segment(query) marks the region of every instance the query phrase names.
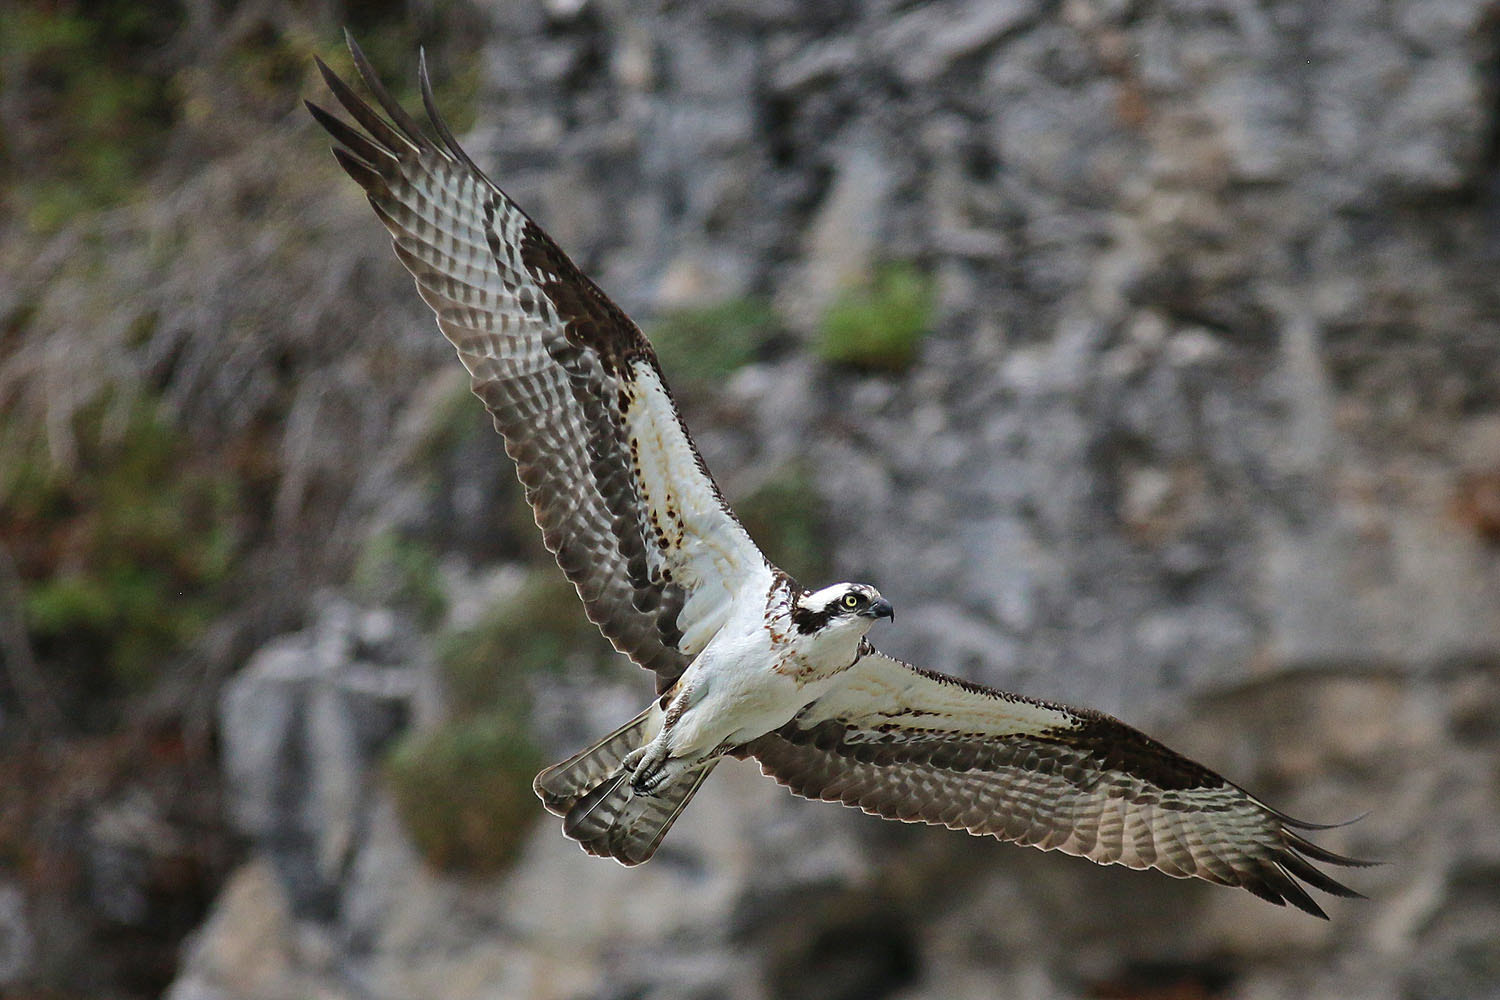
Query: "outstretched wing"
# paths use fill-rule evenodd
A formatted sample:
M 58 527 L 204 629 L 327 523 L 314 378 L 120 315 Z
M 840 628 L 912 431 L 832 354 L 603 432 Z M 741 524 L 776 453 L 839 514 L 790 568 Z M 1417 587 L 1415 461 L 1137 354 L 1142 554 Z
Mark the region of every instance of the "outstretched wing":
M 763 771 L 804 797 L 840 802 L 886 818 L 934 824 L 1084 857 L 1101 864 L 1119 864 L 1241 887 L 1277 904 L 1288 902 L 1316 916 L 1326 916 L 1297 880 L 1339 896 L 1358 896 L 1308 862 L 1365 865 L 1312 844 L 1296 831 L 1322 828 L 1288 818 L 1210 770 L 1107 715 L 1020 697 L 919 669 L 871 650 L 843 675 L 844 681 L 782 728 L 734 751 L 758 759 Z
M 769 585 L 771 567 L 726 504 L 680 419 L 651 347 L 642 333 L 521 209 L 482 173 L 459 146 L 435 109 L 424 63 L 420 71 L 424 100 L 437 140 L 431 139 L 386 92 L 351 38 L 355 66 L 389 119 L 372 109 L 319 60 L 317 64 L 334 95 L 360 127 L 353 127 L 309 102 L 308 109 L 338 143 L 334 151 L 340 165 L 365 189 L 400 258 L 472 377 L 471 387 L 488 408 L 517 468 L 546 545 L 577 590 L 590 617 L 617 648 L 658 675 L 658 690 L 666 690 L 723 622 L 733 595 L 761 575 Z

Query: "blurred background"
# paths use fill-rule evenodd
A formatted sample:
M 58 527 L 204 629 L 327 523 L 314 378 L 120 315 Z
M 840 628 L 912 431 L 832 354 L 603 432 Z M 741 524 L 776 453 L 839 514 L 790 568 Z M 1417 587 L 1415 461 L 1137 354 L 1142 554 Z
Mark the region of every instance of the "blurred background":
M 12 0 L 0 19 L 0 995 L 33 1000 L 405 1000 L 409 998 L 1455 998 L 1500 996 L 1500 3 L 1471 0 L 1053 0 L 624 2 Z M 310 57 L 348 71 L 340 26 L 350 25 L 397 95 L 414 100 L 417 47 L 425 45 L 442 107 L 475 156 L 651 334 L 711 468 L 768 553 L 807 583 L 872 580 L 901 611 L 879 644 L 934 669 L 1122 715 L 1301 818 L 1364 821 L 1321 838 L 1331 848 L 1392 863 L 1348 877 L 1371 901 L 1327 900 L 1328 924 L 1239 893 L 879 820 L 794 798 L 746 765 L 723 765 L 652 864 L 632 872 L 583 856 L 531 797 L 531 774 L 639 710 L 651 679 L 607 650 L 541 548 L 498 440 L 373 216 L 299 101 L 330 103 Z

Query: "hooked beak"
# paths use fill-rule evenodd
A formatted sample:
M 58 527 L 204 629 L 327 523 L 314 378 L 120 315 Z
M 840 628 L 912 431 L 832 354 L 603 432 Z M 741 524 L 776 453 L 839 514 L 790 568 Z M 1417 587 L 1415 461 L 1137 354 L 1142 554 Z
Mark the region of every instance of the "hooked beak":
M 884 618 L 894 621 L 894 609 L 892 604 L 884 598 L 878 598 L 858 613 L 862 616 L 874 619 Z

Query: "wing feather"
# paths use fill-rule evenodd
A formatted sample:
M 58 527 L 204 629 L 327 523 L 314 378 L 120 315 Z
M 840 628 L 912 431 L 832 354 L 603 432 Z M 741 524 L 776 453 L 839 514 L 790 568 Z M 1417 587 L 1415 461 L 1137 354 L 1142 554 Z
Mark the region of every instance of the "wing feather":
M 385 116 L 364 101 L 320 60 L 318 70 L 358 128 L 309 103 L 314 118 L 334 137 L 337 162 L 360 184 L 443 332 L 471 374 L 471 387 L 489 409 L 533 508 L 545 544 L 576 588 L 591 619 L 619 650 L 658 674 L 658 690 L 666 690 L 723 622 L 733 597 L 773 571 L 729 508 L 687 433 L 648 341 L 634 323 L 590 281 L 533 221 L 474 165 L 437 112 L 424 61 L 420 72 L 423 98 L 437 140 L 430 139 L 380 84 L 364 55 L 350 39 L 355 65 Z
M 1288 903 L 1317 916 L 1326 916 L 1298 881 L 1339 897 L 1359 895 L 1313 866 L 1310 861 L 1347 866 L 1369 864 L 1317 847 L 1295 831 L 1310 826 L 1281 814 L 1215 773 L 1110 716 L 1005 693 L 919 669 L 871 650 L 843 675 L 843 681 L 782 728 L 739 748 L 737 755 L 757 758 L 764 772 L 804 797 L 844 803 L 887 818 L 934 824 L 1084 857 L 1101 864 L 1118 864 L 1240 887 L 1278 904 Z

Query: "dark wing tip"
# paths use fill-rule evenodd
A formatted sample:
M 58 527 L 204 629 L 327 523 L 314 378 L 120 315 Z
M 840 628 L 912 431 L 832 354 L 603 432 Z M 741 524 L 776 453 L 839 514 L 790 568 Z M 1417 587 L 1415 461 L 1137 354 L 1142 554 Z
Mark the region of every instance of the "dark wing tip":
M 419 123 L 392 96 L 381 81 L 372 64 L 355 40 L 347 26 L 344 30 L 346 42 L 359 75 L 384 111 L 412 143 L 425 150 L 431 145 Z
M 1375 867 L 1387 863 L 1380 860 L 1363 859 L 1337 854 L 1310 841 L 1298 831 L 1325 831 L 1349 826 L 1361 821 L 1370 815 L 1369 810 L 1349 820 L 1334 823 L 1320 824 L 1300 820 L 1260 803 L 1262 807 L 1281 825 L 1281 835 L 1288 849 L 1317 861 L 1344 867 Z
M 1302 857 L 1290 851 L 1285 851 L 1277 859 L 1277 863 L 1290 874 L 1325 893 L 1343 898 L 1366 898 L 1360 893 L 1340 883 L 1315 867 Z
M 334 147 L 333 151 L 335 158 L 344 171 L 364 189 L 371 194 L 384 189 L 384 181 L 372 167 L 342 147 Z
M 1293 831 L 1283 829 L 1282 835 L 1288 849 L 1315 861 L 1344 867 L 1359 868 L 1377 867 L 1388 863 L 1381 860 L 1362 859 L 1338 854 L 1320 846 Z
M 425 53 L 425 47 L 420 47 L 419 52 L 418 68 L 420 90 L 425 110 L 432 125 L 443 144 L 451 155 L 482 177 L 484 173 L 459 144 L 439 110 L 432 86 Z
M 391 94 L 381 81 L 373 65 L 346 27 L 344 34 L 357 73 L 385 115 L 384 117 L 355 93 L 351 87 L 317 55 L 314 61 L 324 81 L 340 104 L 369 135 L 361 134 L 311 102 L 305 102 L 316 121 L 360 159 L 377 168 L 383 160 L 400 159 L 403 150 L 444 155 L 463 164 L 488 183 L 488 178 L 462 148 L 439 111 L 431 82 L 424 50 L 419 50 L 419 76 L 422 99 L 432 128 L 441 141 L 441 147 L 432 141 L 423 127 Z
M 1272 816 L 1285 826 L 1300 830 L 1311 831 L 1318 831 L 1336 829 L 1352 825 L 1361 821 L 1370 815 L 1370 810 L 1347 820 L 1330 823 L 1315 823 L 1295 818 L 1285 813 L 1260 803 Z
M 1256 871 L 1248 875 L 1241 884 L 1258 896 L 1279 904 L 1287 902 L 1308 913 L 1326 920 L 1328 915 L 1308 896 L 1299 881 L 1330 895 L 1342 898 L 1365 899 L 1363 894 L 1338 881 L 1313 865 L 1312 861 L 1345 867 L 1370 867 L 1381 863 L 1338 854 L 1311 842 L 1290 827 L 1296 826 L 1305 829 L 1326 829 L 1347 824 L 1321 826 L 1289 822 L 1282 817 L 1283 825 L 1281 832 L 1283 846 L 1262 862 Z
M 1256 896 L 1275 905 L 1284 906 L 1288 903 L 1306 913 L 1324 920 L 1329 919 L 1327 914 L 1300 885 L 1285 865 L 1281 857 L 1268 860 L 1262 860 L 1250 870 L 1242 872 L 1239 885 Z
M 381 164 L 392 164 L 397 161 L 394 153 L 362 132 L 352 127 L 325 109 L 305 99 L 304 105 L 316 122 L 324 128 L 335 140 L 371 168 L 376 168 Z
M 404 134 L 384 119 L 375 110 L 354 92 L 352 88 L 319 57 L 314 56 L 314 61 L 326 85 L 342 107 L 365 131 L 371 140 L 383 147 L 391 156 L 398 156 L 401 150 L 418 150 L 422 148 L 420 135 L 414 138 Z M 340 131 L 327 125 L 325 118 L 314 112 L 314 117 L 339 140 L 343 141 Z M 326 119 L 337 120 L 327 114 Z
M 313 60 L 323 80 L 332 88 L 335 79 L 341 83 L 343 82 L 332 69 L 317 54 L 313 54 Z
M 309 110 L 320 124 L 361 159 L 373 164 L 412 153 L 435 153 L 446 158 L 449 154 L 433 143 L 416 119 L 399 104 L 382 83 L 370 61 L 346 27 L 345 37 L 357 73 L 385 116 L 356 94 L 351 86 L 315 54 L 313 60 L 323 80 L 339 103 L 363 130 L 364 135 L 344 124 L 324 110 L 309 103 Z M 447 145 L 455 146 L 445 125 L 435 119 L 434 124 Z M 381 151 L 377 154 L 371 147 L 372 143 Z

